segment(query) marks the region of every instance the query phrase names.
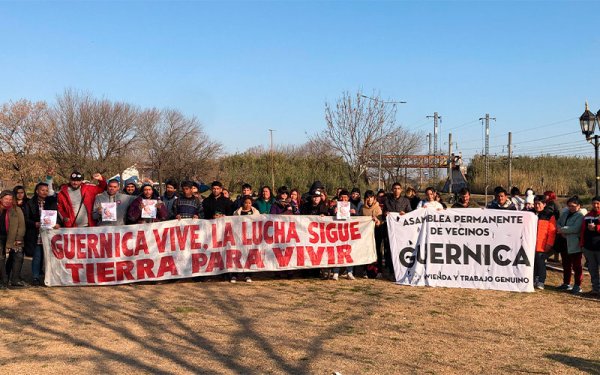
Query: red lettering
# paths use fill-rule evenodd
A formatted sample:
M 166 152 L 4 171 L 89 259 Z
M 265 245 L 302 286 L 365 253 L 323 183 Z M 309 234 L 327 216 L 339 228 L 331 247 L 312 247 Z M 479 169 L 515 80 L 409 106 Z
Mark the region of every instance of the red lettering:
M 178 274 L 178 272 L 176 264 L 172 256 L 165 256 L 160 259 L 160 263 L 159 268 L 157 274 L 157 278 L 159 278 L 163 277 L 165 273 L 169 273 L 173 276 L 179 275 Z
M 214 223 L 212 225 L 212 247 L 215 248 L 219 248 L 223 246 L 222 242 L 218 241 L 217 232 L 217 225 L 218 224 Z
M 318 234 L 315 231 L 315 227 L 319 226 L 318 225 L 318 223 L 314 222 L 310 222 L 307 228 L 307 230 L 310 236 L 309 238 L 309 242 L 314 244 L 318 242 L 319 238 Z
M 226 250 L 226 267 L 229 269 L 234 267 L 238 269 L 242 269 L 242 265 L 240 260 L 242 256 L 242 252 L 238 250 L 232 249 L 230 250 Z
M 100 246 L 100 252 L 102 257 L 108 258 L 112 257 L 113 252 L 112 248 L 113 244 L 112 245 L 113 234 L 111 233 L 100 233 L 100 238 L 99 242 Z
M 317 247 L 317 252 L 314 251 L 313 246 L 306 246 L 306 249 L 308 253 L 310 261 L 311 261 L 311 265 L 315 266 L 316 265 L 320 265 L 325 248 L 323 247 Z
M 265 243 L 270 244 L 274 243 L 273 242 L 273 236 L 272 232 L 273 226 L 273 222 L 271 221 L 266 221 L 268 222 L 264 223 L 263 236 Z M 269 231 L 271 228 L 271 234 Z
M 247 235 L 247 222 L 245 221 L 243 221 L 241 225 L 242 227 L 242 244 L 245 245 L 251 245 L 252 243 L 252 242 L 251 238 L 248 238 Z
M 290 264 L 289 263 L 294 251 L 294 247 L 286 247 L 285 249 L 275 248 L 272 249 L 277 261 L 278 265 L 278 267 L 286 267 Z
M 235 246 L 235 239 L 233 233 L 232 226 L 230 222 L 226 222 L 225 225 L 224 233 L 223 246 L 232 245 L 230 246 Z
M 114 272 L 114 262 L 102 262 L 96 264 L 96 270 L 98 283 L 102 283 L 115 281 Z
M 353 260 L 351 256 L 352 248 L 350 245 L 340 245 L 336 247 L 337 249 L 337 260 L 339 264 L 343 264 L 347 263 L 348 264 L 353 263 Z
M 296 249 L 296 254 L 297 258 L 296 263 L 297 266 L 304 266 L 305 264 L 304 250 L 304 246 L 298 246 Z
M 167 235 L 168 235 L 169 228 L 165 228 L 163 231 L 162 238 L 159 233 L 158 229 L 153 229 L 153 232 L 155 240 L 159 253 L 164 253 L 165 251 Z
M 192 273 L 198 273 L 200 270 L 202 266 L 203 268 L 206 264 L 208 259 L 205 253 L 193 253 L 192 256 Z
M 87 238 L 88 256 L 91 257 L 97 258 L 101 258 L 102 257 L 97 247 L 98 243 L 98 236 L 95 234 L 89 234 L 88 233 Z
M 132 273 L 134 266 L 134 265 L 133 261 L 119 261 L 115 263 L 116 276 L 116 280 L 118 281 L 127 280 L 134 280 L 133 274 Z
M 265 267 L 264 266 L 261 254 L 259 250 L 260 249 L 250 249 L 247 258 L 246 263 L 244 267 L 246 269 L 250 269 L 254 264 L 255 266 L 260 269 Z
M 335 250 L 333 246 L 327 246 L 327 254 L 328 264 L 335 264 Z
M 263 223 L 262 221 L 252 222 L 252 232 L 253 232 L 252 236 L 252 240 L 254 245 L 258 245 L 262 243 L 263 237 Z
M 290 222 L 286 240 L 285 242 L 288 243 L 290 243 L 292 239 L 294 239 L 296 243 L 301 241 L 296 230 L 296 223 L 294 222 Z
M 210 258 L 207 265 L 206 272 L 212 272 L 215 267 L 219 269 L 224 269 L 224 265 L 222 256 L 220 252 L 216 251 L 217 252 L 211 252 L 210 254 Z
M 121 241 L 122 245 L 121 248 L 122 246 L 123 255 L 129 257 L 133 256 L 133 250 L 128 247 L 128 241 L 132 239 L 133 235 L 131 232 L 126 232 L 123 236 Z
M 71 271 L 71 275 L 73 283 L 80 283 L 80 273 L 79 273 L 83 268 L 83 264 L 77 263 L 67 263 L 66 265 L 65 263 L 65 268 Z M 55 235 L 53 238 L 54 241 L 54 237 L 57 237 Z M 63 258 L 58 258 L 61 259 Z
M 62 239 L 60 235 L 54 235 L 51 240 L 51 248 L 53 253 L 57 260 L 58 259 L 63 259 L 64 257 L 64 253 L 61 241 Z
M 86 271 L 86 277 L 87 283 L 91 284 L 96 283 L 95 274 L 95 264 L 93 263 L 89 263 L 85 265 Z
M 277 243 L 285 243 L 285 227 L 286 223 L 284 222 L 275 222 L 274 229 L 274 242 Z
M 80 259 L 85 259 L 87 258 L 86 253 L 82 250 L 86 248 L 85 241 L 86 235 L 84 234 L 76 234 L 76 250 L 77 258 Z
M 135 255 L 138 256 L 140 252 L 142 250 L 145 254 L 149 254 L 149 252 L 145 236 L 145 232 L 143 231 L 138 231 L 137 233 L 136 242 Z
M 139 280 L 148 278 L 149 279 L 153 278 L 155 277 L 153 271 L 154 263 L 152 259 L 137 259 L 136 262 L 137 279 Z
M 202 248 L 202 244 L 198 241 L 199 237 L 198 231 L 200 230 L 200 226 L 198 225 L 192 225 L 190 226 L 191 236 L 191 250 L 198 250 Z
M 337 241 L 338 240 L 337 233 L 335 229 L 336 225 L 335 223 L 328 223 L 326 227 L 326 238 L 328 242 L 333 243 Z
M 357 222 L 352 222 L 350 225 L 350 237 L 352 240 L 361 239 L 361 235 L 358 227 L 359 223 Z
M 65 249 L 64 247 L 65 257 L 68 259 L 72 259 L 75 257 L 74 238 L 75 236 L 72 234 L 69 235 L 64 237 L 65 243 Z
M 183 251 L 186 247 L 186 243 L 188 235 L 190 230 L 190 226 L 184 226 L 183 228 L 181 227 L 176 227 L 174 228 L 176 235 L 178 243 L 179 249 Z

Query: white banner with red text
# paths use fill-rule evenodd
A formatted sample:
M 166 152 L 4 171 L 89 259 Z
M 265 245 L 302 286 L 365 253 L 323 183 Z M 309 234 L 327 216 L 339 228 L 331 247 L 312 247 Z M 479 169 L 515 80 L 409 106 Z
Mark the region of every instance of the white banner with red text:
M 419 209 L 404 215 L 393 213 L 386 218 L 395 274 L 396 283 L 404 285 L 488 289 L 524 292 L 533 292 L 533 267 L 537 227 L 537 218 L 533 213 L 516 211 L 471 208 L 442 210 L 426 209 Z
M 112 285 L 136 282 L 175 279 L 235 272 L 257 272 L 359 265 L 375 262 L 374 223 L 370 217 L 354 217 L 349 220 L 339 221 L 329 217 L 281 215 L 230 216 L 213 220 L 186 219 L 139 225 L 60 229 L 43 231 L 42 238 L 45 255 L 45 285 L 51 286 L 96 285 Z

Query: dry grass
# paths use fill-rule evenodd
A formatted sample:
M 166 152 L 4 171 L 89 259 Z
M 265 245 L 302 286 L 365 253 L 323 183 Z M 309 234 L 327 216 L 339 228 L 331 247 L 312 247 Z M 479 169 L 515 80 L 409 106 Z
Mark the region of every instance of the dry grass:
M 185 282 L 157 285 L 75 288 L 31 288 L 0 293 L 0 374 L 36 373 L 260 373 L 331 374 L 336 371 L 345 374 L 462 373 L 600 373 L 600 300 L 577 298 L 550 290 L 529 294 L 489 291 L 403 287 L 379 280 L 325 281 L 314 279 L 278 280 L 263 278 L 251 284 L 219 282 Z M 550 285 L 558 285 L 560 281 L 556 273 L 550 273 Z

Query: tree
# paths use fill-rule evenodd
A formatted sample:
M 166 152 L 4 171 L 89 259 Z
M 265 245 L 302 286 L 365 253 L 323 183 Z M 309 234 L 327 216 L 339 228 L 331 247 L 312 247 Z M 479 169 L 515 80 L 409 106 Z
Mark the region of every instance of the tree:
M 168 172 L 168 176 L 180 180 L 190 178 L 196 179 L 209 176 L 215 165 L 215 161 L 222 149 L 222 144 L 212 141 L 204 131 L 199 121 L 195 117 L 187 118 L 181 112 L 171 109 L 167 109 L 160 111 L 155 108 L 142 112 L 137 130 L 141 144 L 141 148 L 147 163 L 156 174 L 156 178 L 160 183 Z
M 400 166 L 406 159 L 404 158 L 408 155 L 413 155 L 417 154 L 422 150 L 423 142 L 423 135 L 420 133 L 413 133 L 402 127 L 398 127 L 393 130 L 391 134 L 382 141 L 382 154 L 392 156 L 393 163 L 387 163 L 383 161 L 384 180 L 387 180 L 389 185 L 394 182 L 400 181 L 407 171 Z
M 50 112 L 50 122 L 54 132 L 51 138 L 51 154 L 56 163 L 62 167 L 59 173 L 66 177 L 74 168 L 90 175 L 95 172 L 99 172 L 103 174 L 116 174 L 131 163 L 132 149 L 136 140 L 135 131 L 141 113 L 138 108 L 127 103 L 96 99 L 87 94 L 66 90 L 63 95 L 57 98 L 57 102 Z
M 379 99 L 379 97 L 365 98 L 360 91 L 353 96 L 346 91 L 335 105 L 325 104 L 325 110 L 326 130 L 312 137 L 311 141 L 325 145 L 336 152 L 347 163 L 349 177 L 353 185 L 358 185 L 361 180 L 369 184 L 367 171 L 373 155 L 377 153 L 382 141 L 394 131 L 395 125 L 396 105 Z
M 23 99 L 16 102 L 11 102 L 3 104 L 0 110 L 0 169 L 3 175 L 26 186 L 44 175 L 48 167 L 49 156 L 48 151 L 48 140 L 51 130 L 48 120 L 47 104 L 43 102 L 33 102 Z

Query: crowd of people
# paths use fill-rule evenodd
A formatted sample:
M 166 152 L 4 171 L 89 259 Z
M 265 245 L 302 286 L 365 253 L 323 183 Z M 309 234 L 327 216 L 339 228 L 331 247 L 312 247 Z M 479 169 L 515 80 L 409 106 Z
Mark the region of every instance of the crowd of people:
M 359 188 L 350 189 L 338 188 L 334 196 L 330 196 L 321 182 L 315 181 L 306 193 L 281 185 L 274 194 L 269 186 L 263 186 L 255 193 L 250 184 L 243 184 L 239 195 L 234 200 L 221 182 L 215 181 L 210 185 L 211 194 L 203 198 L 198 184 L 192 181 L 176 182 L 168 179 L 164 185 L 164 194 L 160 195 L 150 180 L 139 186 L 134 182 L 127 182 L 121 191 L 119 180 L 105 180 L 98 172 L 92 176 L 95 183 L 84 182 L 84 174 L 74 171 L 65 185 L 55 192 L 50 178 L 36 185 L 32 198 L 27 197 L 25 187 L 17 186 L 12 190 L 4 190 L 0 194 L 0 289 L 24 287 L 30 285 L 21 278 L 24 254 L 32 258 L 32 286 L 42 286 L 44 254 L 40 234 L 43 224 L 42 211 L 57 211 L 56 220 L 50 224 L 55 228 L 66 228 L 139 224 L 188 218 L 199 219 L 215 219 L 223 216 L 272 214 L 277 215 L 312 215 L 333 216 L 337 214 L 338 201 L 350 203 L 350 216 L 368 216 L 374 220 L 377 261 L 370 265 L 322 270 L 321 277 L 338 280 L 342 274 L 350 281 L 358 277 L 384 278 L 384 274 L 393 280 L 394 272 L 385 218 L 388 213 L 395 212 L 401 215 L 417 209 L 446 210 L 448 206 L 434 187 L 426 187 L 423 200 L 412 187 L 407 187 L 405 194 L 400 183 L 393 183 L 390 192 L 367 190 L 362 194 Z M 552 190 L 538 196 L 529 188 L 523 197 L 518 188 L 513 187 L 510 193 L 500 186 L 494 190 L 494 198 L 484 209 L 532 211 L 538 218 L 534 267 L 535 289 L 544 289 L 546 278 L 546 259 L 552 254 L 560 254 L 564 271 L 563 282 L 557 289 L 582 294 L 583 269 L 582 264 L 584 255 L 591 278 L 591 294 L 600 295 L 600 217 L 600 197 L 593 197 L 591 211 L 587 211 L 576 196 L 569 198 L 565 208 L 560 208 Z M 450 208 L 476 208 L 480 207 L 471 197 L 469 188 L 462 188 Z M 229 274 L 229 281 L 237 282 L 241 274 Z M 249 274 L 244 274 L 245 282 L 252 282 Z M 286 272 L 287 277 L 293 277 L 293 272 Z

